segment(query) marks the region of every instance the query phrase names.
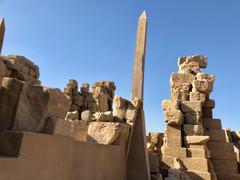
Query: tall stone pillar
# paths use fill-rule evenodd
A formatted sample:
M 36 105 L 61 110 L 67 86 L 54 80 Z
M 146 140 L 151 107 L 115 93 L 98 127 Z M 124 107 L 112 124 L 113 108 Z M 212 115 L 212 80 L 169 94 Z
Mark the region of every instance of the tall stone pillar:
M 4 39 L 5 29 L 5 25 L 3 17 L 0 21 L 0 56 L 1 54 L 2 48 Z
M 131 92 L 132 100 L 136 97 L 141 99 L 143 102 L 144 83 L 144 75 L 145 55 L 146 42 L 147 24 L 147 19 L 145 11 L 144 11 L 139 18 L 138 23 L 137 35 L 136 40 L 136 46 L 135 53 L 133 70 L 132 87 Z
M 128 155 L 127 164 L 127 180 L 150 180 L 150 171 L 145 137 L 146 137 L 145 123 L 143 107 L 143 103 L 139 108 L 137 112 L 136 120 L 131 130 L 130 147 Z M 138 24 L 137 35 L 134 64 L 133 69 L 132 87 L 131 91 L 132 101 L 136 98 L 143 100 L 144 78 L 144 68 L 145 54 L 146 40 L 147 24 L 147 20 L 145 10 L 139 18 Z

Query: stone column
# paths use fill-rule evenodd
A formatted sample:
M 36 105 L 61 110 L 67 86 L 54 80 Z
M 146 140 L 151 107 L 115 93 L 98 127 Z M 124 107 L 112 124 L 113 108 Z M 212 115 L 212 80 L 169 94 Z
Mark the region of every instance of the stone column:
M 1 54 L 3 43 L 5 31 L 5 25 L 3 17 L 0 21 L 0 56 Z
M 134 61 L 133 70 L 132 86 L 131 91 L 132 100 L 134 100 L 135 97 L 139 98 L 143 101 L 144 81 L 144 74 L 145 54 L 146 43 L 147 23 L 147 19 L 145 11 L 144 11 L 139 18 L 138 23 L 137 35 L 136 40 L 136 45 Z

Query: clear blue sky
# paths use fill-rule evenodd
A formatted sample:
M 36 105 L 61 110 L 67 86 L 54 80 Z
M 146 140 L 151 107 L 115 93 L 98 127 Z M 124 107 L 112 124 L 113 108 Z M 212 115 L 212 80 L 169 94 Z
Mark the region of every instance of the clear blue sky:
M 203 54 L 209 57 L 209 66 L 205 71 L 216 75 L 215 90 L 211 97 L 216 100 L 216 107 L 214 111 L 215 118 L 222 118 L 223 126 L 236 130 L 240 130 L 240 82 L 239 78 L 240 60 L 240 0 L 203 0 L 199 1 L 187 0 L 149 0 L 145 1 L 129 0 L 60 0 L 20 0 L 0 0 L 0 16 L 5 16 L 6 26 L 5 42 L 3 54 L 15 54 L 24 55 L 40 67 L 42 84 L 45 86 L 56 87 L 63 89 L 69 78 L 76 78 L 80 83 L 87 82 L 92 83 L 99 80 L 114 80 L 117 86 L 116 94 L 126 98 L 130 98 L 130 86 L 135 44 L 137 19 L 143 10 L 147 10 L 148 22 L 147 53 L 146 58 L 145 81 L 145 108 L 147 131 L 164 131 L 165 125 L 160 105 L 162 100 L 169 98 L 169 79 L 171 72 L 177 71 L 177 58 L 182 55 Z

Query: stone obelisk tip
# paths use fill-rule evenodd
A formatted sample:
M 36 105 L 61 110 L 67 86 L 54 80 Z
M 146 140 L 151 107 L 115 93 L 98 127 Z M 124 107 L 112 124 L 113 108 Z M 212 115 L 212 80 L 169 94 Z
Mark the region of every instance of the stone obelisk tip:
M 5 27 L 4 18 L 1 18 L 0 21 L 0 56 L 1 54 L 3 43 L 5 31 Z
M 147 18 L 145 9 L 140 16 L 139 19 L 146 19 Z

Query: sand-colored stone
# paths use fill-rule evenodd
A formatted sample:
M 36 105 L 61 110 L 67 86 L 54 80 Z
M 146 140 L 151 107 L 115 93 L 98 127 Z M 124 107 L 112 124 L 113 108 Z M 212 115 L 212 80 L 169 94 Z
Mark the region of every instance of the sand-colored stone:
M 3 45 L 5 30 L 5 25 L 3 17 L 1 20 L 0 18 L 0 56 L 1 54 Z

